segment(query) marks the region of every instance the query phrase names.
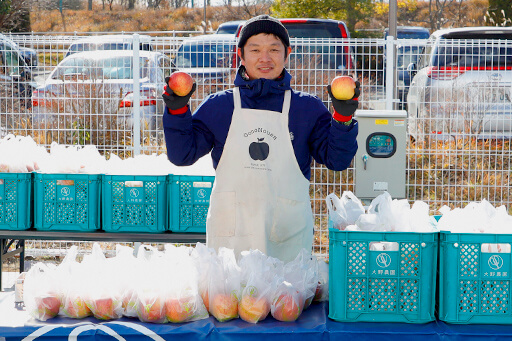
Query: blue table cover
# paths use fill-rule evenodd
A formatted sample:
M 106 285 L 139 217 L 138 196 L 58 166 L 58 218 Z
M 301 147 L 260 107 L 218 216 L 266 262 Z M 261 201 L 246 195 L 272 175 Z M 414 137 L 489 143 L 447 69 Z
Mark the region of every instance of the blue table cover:
M 251 324 L 238 319 L 222 323 L 218 322 L 212 317 L 203 320 L 181 324 L 158 324 L 142 323 L 135 319 L 123 318 L 119 320 L 104 322 L 91 318 L 80 320 L 59 317 L 42 322 L 31 319 L 22 327 L 6 327 L 0 320 L 0 340 L 10 341 L 27 340 L 55 341 L 74 340 L 80 341 L 99 340 L 111 341 L 118 340 L 144 341 L 149 340 L 186 340 L 261 341 L 358 340 L 356 341 L 397 340 L 495 340 L 512 339 L 512 325 L 451 325 L 438 321 L 425 324 L 387 323 L 341 323 L 328 319 L 328 304 L 323 303 L 311 305 L 295 322 L 278 322 L 270 316 L 265 320 L 257 324 Z

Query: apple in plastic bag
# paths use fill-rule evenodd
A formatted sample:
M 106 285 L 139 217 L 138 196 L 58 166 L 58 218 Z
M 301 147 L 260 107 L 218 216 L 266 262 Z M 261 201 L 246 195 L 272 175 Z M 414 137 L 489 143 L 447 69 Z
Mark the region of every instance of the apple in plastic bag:
M 302 311 L 302 307 L 303 303 L 301 303 L 302 300 L 299 296 L 301 295 L 282 294 L 273 302 L 272 316 L 277 320 L 286 322 L 295 321 L 300 315 Z
M 220 322 L 227 321 L 238 317 L 238 300 L 234 295 L 226 294 L 216 294 L 212 299 L 210 306 L 210 313 Z
M 206 290 L 201 293 L 201 297 L 205 306 L 207 311 L 209 311 L 209 297 L 208 290 Z
M 239 303 L 238 311 L 240 318 L 247 322 L 256 323 L 265 319 L 268 315 L 270 311 L 270 304 L 265 297 L 258 297 L 260 298 L 248 295 L 244 295 Z
M 334 97 L 339 100 L 348 100 L 352 99 L 355 94 L 356 84 L 353 78 L 349 76 L 338 76 L 333 79 L 331 83 L 331 92 Z
M 161 323 L 166 323 L 166 318 L 164 306 L 161 299 L 157 297 L 158 298 L 154 298 L 143 300 L 139 299 L 137 303 L 137 314 L 139 318 L 142 322 Z
M 91 305 L 88 305 L 92 312 L 94 316 L 98 319 L 107 320 L 119 317 L 115 312 L 114 300 L 111 298 L 102 298 L 100 299 L 93 300 Z
M 59 313 L 61 301 L 57 295 L 53 294 L 48 294 L 39 296 L 34 297 L 37 310 L 37 316 L 36 318 L 42 321 L 46 321 L 47 319 L 55 317 Z
M 80 297 L 75 297 L 74 299 L 68 298 L 65 303 L 63 311 L 66 316 L 72 318 L 76 318 L 80 319 L 91 315 L 92 313 L 88 306 L 86 305 L 84 300 Z
M 192 297 L 184 297 L 180 298 L 173 298 L 175 299 L 168 298 L 165 302 L 165 313 L 168 321 L 174 323 L 180 323 L 188 321 L 194 315 L 195 307 L 195 299 Z

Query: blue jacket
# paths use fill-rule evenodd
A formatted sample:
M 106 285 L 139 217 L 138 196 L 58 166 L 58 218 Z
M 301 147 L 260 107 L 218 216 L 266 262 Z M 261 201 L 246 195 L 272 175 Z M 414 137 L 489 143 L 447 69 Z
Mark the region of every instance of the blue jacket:
M 289 131 L 293 138 L 292 143 L 298 163 L 306 179 L 310 180 L 312 156 L 318 163 L 324 164 L 328 169 L 340 171 L 346 169 L 350 164 L 357 150 L 356 138 L 358 131 L 357 121 L 353 120 L 351 125 L 347 126 L 332 119 L 332 116 L 320 99 L 307 93 L 292 90 L 289 117 Z M 189 108 L 185 114 L 171 115 L 166 107 L 163 117 L 163 123 L 168 157 L 171 162 L 179 166 L 191 165 L 201 157 L 211 152 L 214 168 L 216 168 L 222 154 L 231 122 L 234 107 L 233 90 L 229 89 L 210 95 L 202 102 L 192 116 Z M 285 69 L 284 76 L 274 80 L 261 79 L 253 80 L 245 80 L 238 71 L 234 84 L 240 89 L 242 107 L 247 108 L 268 110 L 281 112 L 284 99 L 284 92 L 291 89 L 290 84 L 291 76 Z

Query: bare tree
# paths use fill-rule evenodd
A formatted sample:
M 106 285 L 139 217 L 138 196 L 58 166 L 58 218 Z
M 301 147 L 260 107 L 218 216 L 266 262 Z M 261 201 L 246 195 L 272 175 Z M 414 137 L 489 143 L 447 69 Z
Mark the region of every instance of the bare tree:
M 29 9 L 29 0 L 0 0 L 0 27 L 10 31 L 23 31 L 30 30 L 30 21 L 26 19 L 28 17 Z
M 274 1 L 268 0 L 223 0 L 223 5 L 225 5 L 227 9 L 229 14 L 234 18 L 241 19 L 248 19 L 255 16 L 263 14 L 268 14 L 270 13 L 269 9 L 273 2 Z M 232 6 L 234 2 L 238 6 Z

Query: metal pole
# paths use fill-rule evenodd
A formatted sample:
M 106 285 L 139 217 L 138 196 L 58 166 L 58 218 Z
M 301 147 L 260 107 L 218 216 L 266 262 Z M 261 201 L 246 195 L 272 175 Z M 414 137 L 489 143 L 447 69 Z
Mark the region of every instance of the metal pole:
M 386 79 L 391 81 L 386 85 L 390 85 L 393 95 L 393 102 L 389 105 L 391 105 L 392 109 L 396 109 L 397 105 L 395 101 L 397 94 L 397 81 L 396 79 L 397 77 L 395 65 L 396 63 L 396 47 L 393 42 L 393 44 L 387 44 L 388 47 L 392 45 L 392 53 L 393 55 L 391 60 L 393 63 L 392 68 L 388 68 L 388 72 L 392 74 L 392 79 L 389 77 Z M 392 40 L 396 40 L 397 36 L 397 0 L 389 0 L 389 17 L 388 22 L 389 30 L 389 34 Z M 388 63 L 387 67 L 388 66 L 392 63 Z M 388 56 L 390 55 L 388 52 Z
M 207 29 L 206 13 L 206 0 L 204 0 L 204 33 L 206 33 Z
M 134 155 L 139 155 L 141 151 L 140 132 L 141 115 L 140 114 L 140 68 L 139 51 L 140 47 L 139 40 L 139 36 L 136 32 L 133 36 L 133 140 L 132 142 L 134 150 Z

